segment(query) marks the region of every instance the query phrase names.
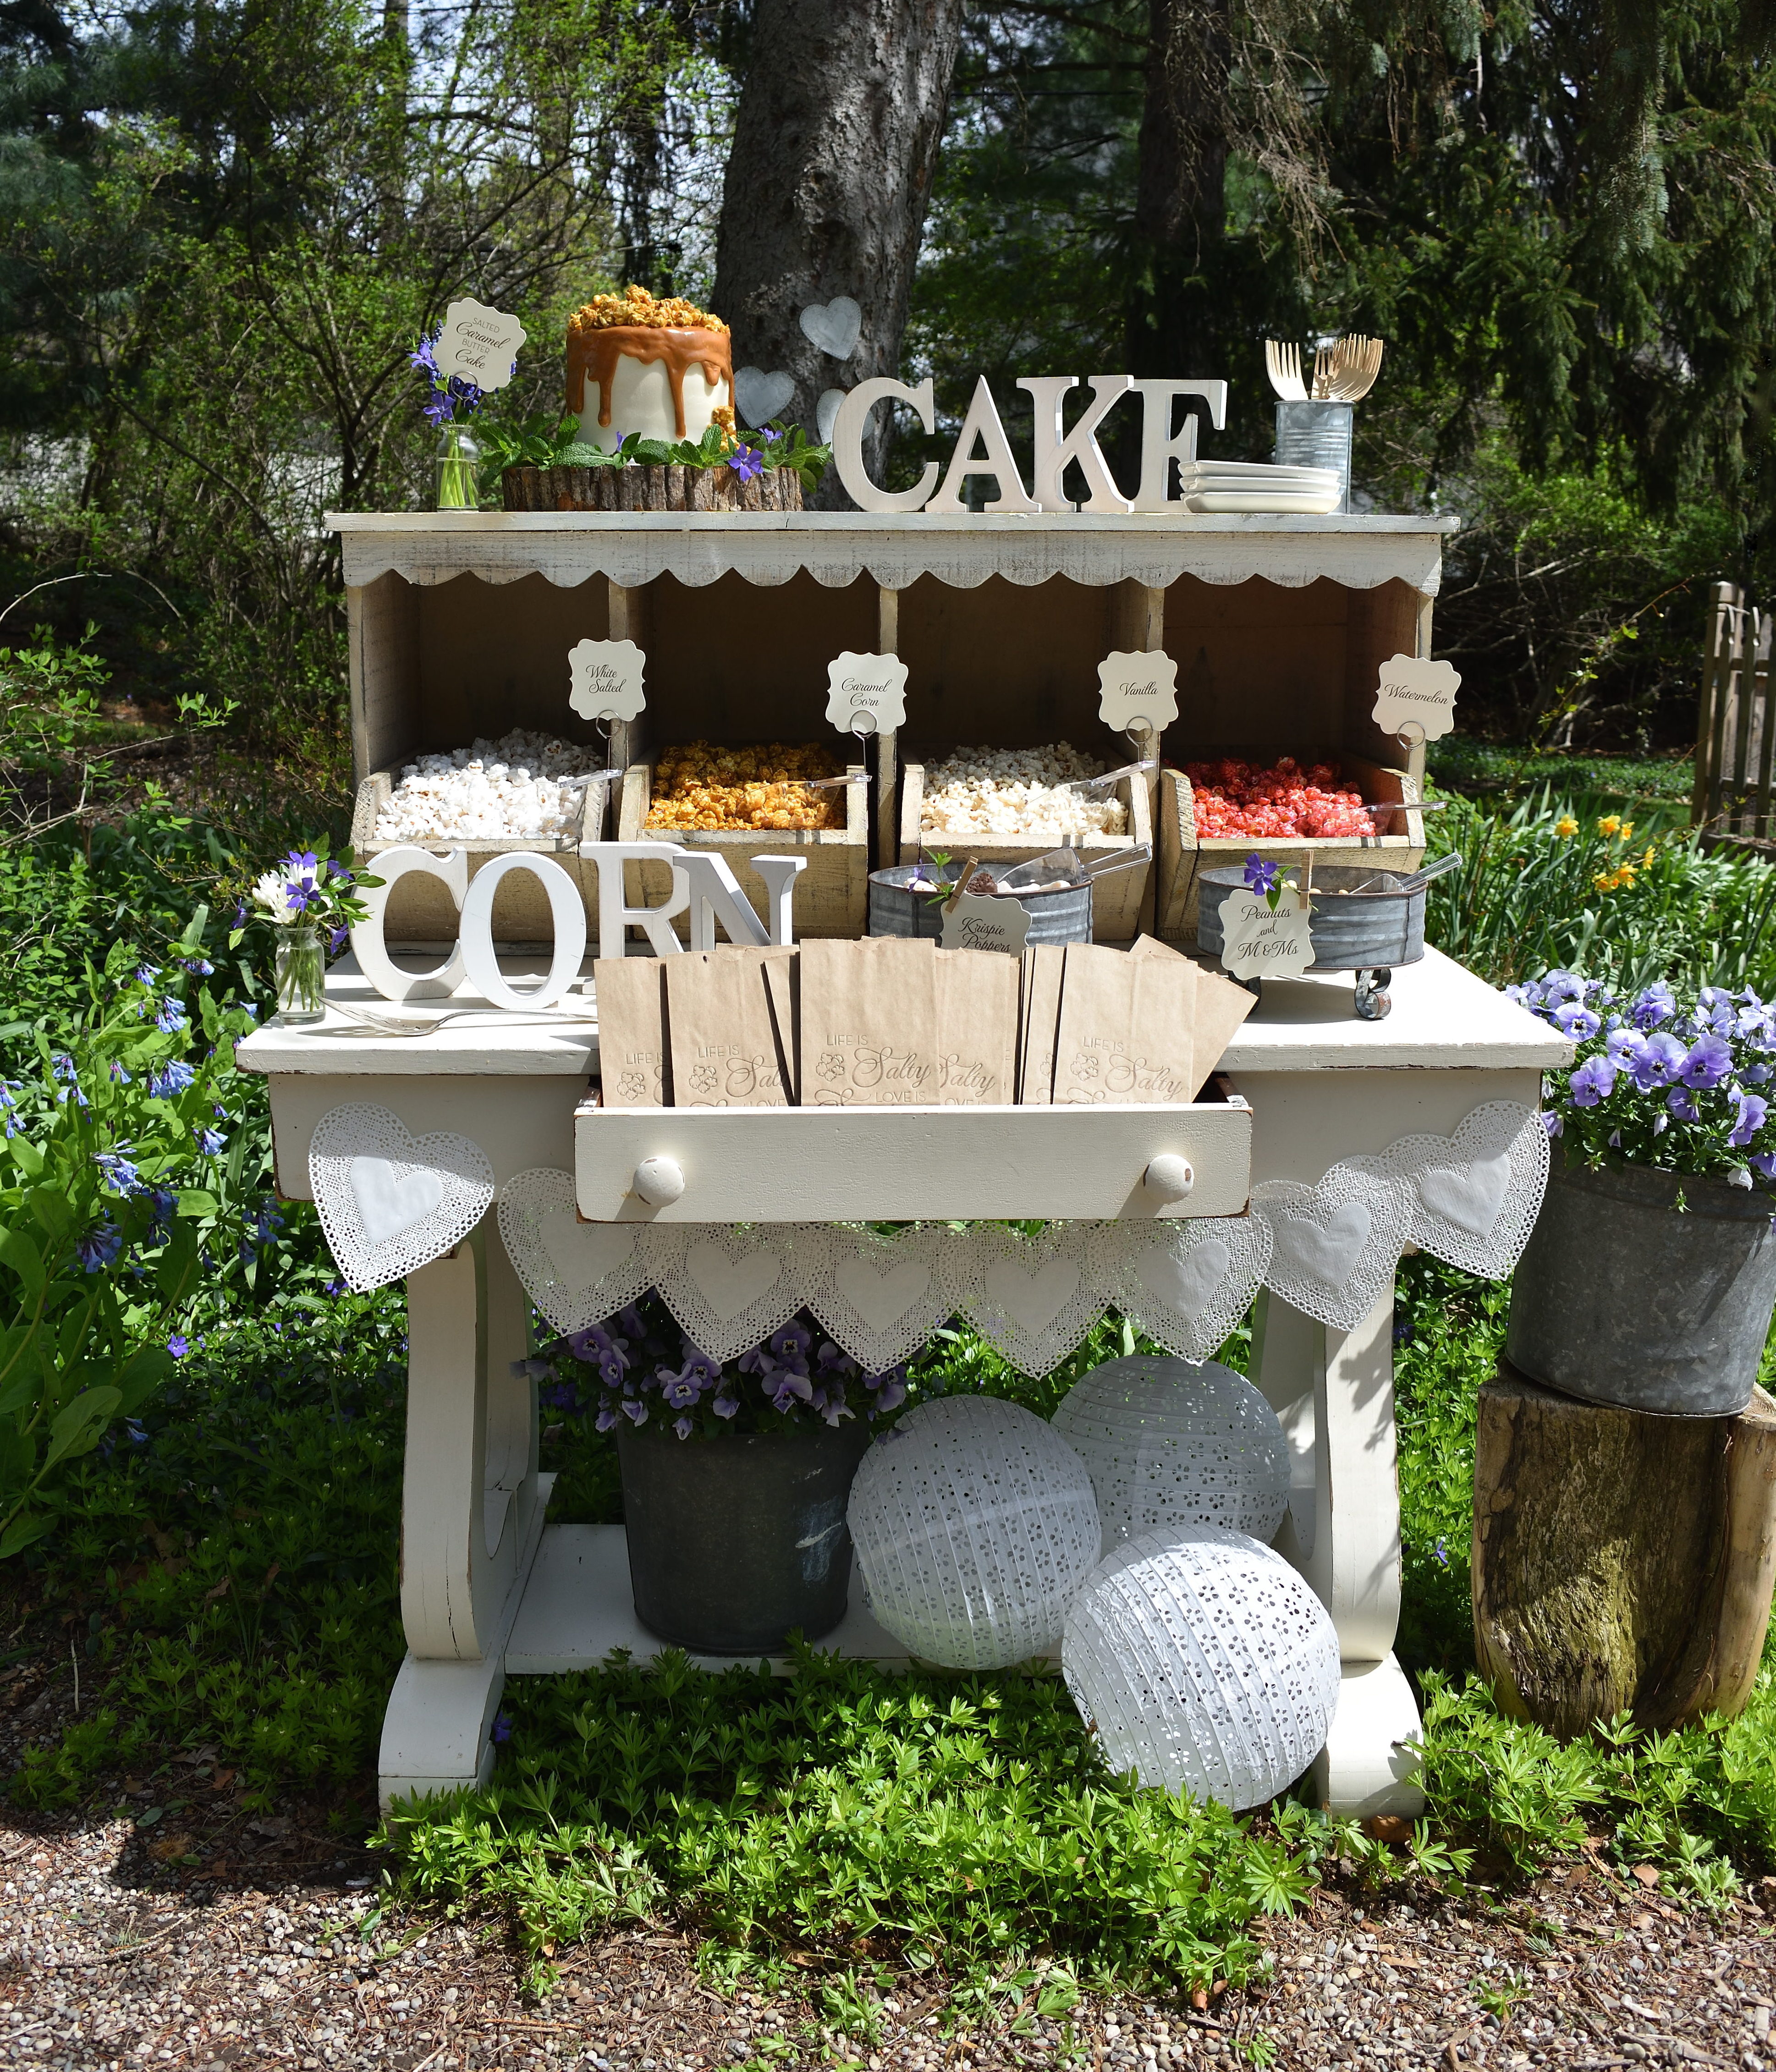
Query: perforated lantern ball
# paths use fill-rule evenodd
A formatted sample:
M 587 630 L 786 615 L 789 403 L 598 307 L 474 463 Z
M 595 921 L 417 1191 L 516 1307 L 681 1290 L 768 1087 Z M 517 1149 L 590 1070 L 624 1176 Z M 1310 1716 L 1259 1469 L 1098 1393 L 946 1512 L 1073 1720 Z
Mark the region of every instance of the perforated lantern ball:
M 1022 1408 L 993 1398 L 944 1398 L 913 1410 L 867 1453 L 851 1488 L 848 1523 L 874 1618 L 915 1655 L 948 1666 L 976 1670 L 1007 1667 L 1056 1646 L 1068 1605 L 1100 1556 L 1100 1528 L 1090 1477 L 1079 1457 L 1047 1423 Z
M 1177 1358 L 1137 1355 L 1108 1362 L 1083 1375 L 1056 1408 L 1053 1424 L 1086 1462 L 1096 1494 L 1105 1554 L 1141 1532 L 1197 1524 L 1219 1526 L 1269 1542 L 1288 1508 L 1290 1473 L 1288 1442 L 1274 1412 L 1255 1386 L 1231 1369 L 1212 1361 L 1198 1365 Z
M 1103 1560 L 1068 1612 L 1063 1645 L 1063 1673 L 1081 1714 L 1096 1732 L 1106 1760 L 1116 1772 L 1134 1770 L 1143 1785 L 1190 1792 L 1240 1811 L 1265 1803 L 1301 1776 L 1326 1741 L 1340 1688 L 1337 1634 L 1321 1601 L 1280 1555 L 1247 1536 L 1211 1527 L 1139 1535 Z

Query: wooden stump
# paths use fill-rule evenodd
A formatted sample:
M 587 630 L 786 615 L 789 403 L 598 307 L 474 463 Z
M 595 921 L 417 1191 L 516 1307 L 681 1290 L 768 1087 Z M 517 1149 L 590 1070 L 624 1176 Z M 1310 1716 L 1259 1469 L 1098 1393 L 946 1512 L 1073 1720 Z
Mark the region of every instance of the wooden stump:
M 1705 1715 L 1742 1710 L 1757 1673 L 1776 1579 L 1776 1404 L 1760 1390 L 1739 1416 L 1694 1419 L 1663 1416 L 1577 1401 L 1538 1386 L 1505 1364 L 1480 1393 L 1476 1445 L 1473 1585 L 1477 1660 L 1504 1709 L 1569 1738 L 1625 1709 L 1645 1729 L 1667 1729 Z
M 767 470 L 745 483 L 726 467 L 709 468 L 631 464 L 620 467 L 512 467 L 502 473 L 503 504 L 506 511 L 587 512 L 800 511 L 804 504 L 800 477 L 787 467 Z

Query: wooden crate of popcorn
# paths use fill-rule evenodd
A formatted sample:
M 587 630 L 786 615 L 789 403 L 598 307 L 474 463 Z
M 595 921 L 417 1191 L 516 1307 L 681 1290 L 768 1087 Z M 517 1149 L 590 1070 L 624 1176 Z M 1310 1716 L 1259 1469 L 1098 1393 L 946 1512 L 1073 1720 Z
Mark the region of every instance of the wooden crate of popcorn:
M 1417 870 L 1426 852 L 1423 814 L 1410 810 L 1392 817 L 1392 831 L 1378 837 L 1352 836 L 1289 838 L 1204 835 L 1198 832 L 1196 794 L 1185 771 L 1168 767 L 1161 771 L 1158 796 L 1157 931 L 1163 939 L 1192 939 L 1197 935 L 1201 875 L 1204 870 L 1241 866 L 1254 853 L 1286 870 L 1302 867 L 1310 850 L 1316 860 L 1343 863 L 1373 853 L 1378 868 L 1400 873 Z M 1297 754 L 1304 773 L 1316 765 L 1329 765 L 1338 771 L 1338 789 L 1356 791 L 1365 804 L 1400 803 L 1407 796 L 1408 774 L 1346 753 Z M 1256 767 L 1275 764 L 1280 758 L 1265 753 L 1239 757 Z M 1192 761 L 1220 761 L 1219 753 L 1190 757 Z
M 1050 837 L 925 830 L 927 775 L 945 759 L 936 753 L 914 750 L 900 767 L 899 861 L 908 864 L 935 852 L 948 855 L 958 868 L 972 856 L 983 862 L 1008 865 L 1034 859 L 1062 845 L 1074 845 L 1088 866 L 1127 854 L 1144 843 L 1152 845 L 1153 836 L 1152 799 L 1148 772 L 1120 778 L 1108 791 L 1124 808 L 1126 833 Z M 1092 938 L 1104 942 L 1126 942 L 1141 931 L 1152 867 L 1151 862 L 1109 873 L 1093 885 Z
M 750 859 L 760 855 L 805 856 L 808 866 L 796 880 L 793 907 L 796 937 L 856 938 L 866 932 L 870 858 L 868 803 L 865 783 L 848 783 L 829 792 L 845 824 L 837 828 L 697 828 L 649 827 L 660 758 L 652 756 L 630 765 L 625 774 L 618 816 L 618 838 L 626 841 L 656 839 L 722 857 L 762 920 L 770 915 L 768 895 Z M 661 903 L 669 896 L 670 875 L 664 864 L 631 863 L 625 866 L 626 897 L 631 905 Z M 861 763 L 841 766 L 834 758 L 832 767 L 861 779 L 865 773 Z M 681 915 L 673 923 L 681 938 L 687 935 L 687 920 Z
M 568 830 L 553 835 L 502 838 L 378 837 L 375 829 L 401 782 L 401 768 L 374 771 L 357 786 L 351 838 L 354 857 L 373 873 L 376 857 L 389 849 L 417 845 L 439 857 L 457 849 L 466 852 L 469 878 L 500 856 L 519 852 L 547 855 L 569 874 L 580 888 L 590 929 L 595 931 L 598 897 L 595 867 L 582 863 L 577 849 L 580 841 L 603 840 L 610 811 L 607 801 L 615 785 L 598 782 L 583 787 L 578 815 Z M 443 879 L 417 871 L 400 879 L 391 891 L 384 926 L 389 942 L 432 944 L 451 942 L 458 934 L 457 906 Z M 545 887 L 534 873 L 510 872 L 495 891 L 492 931 L 497 942 L 513 944 L 550 942 L 554 926 Z

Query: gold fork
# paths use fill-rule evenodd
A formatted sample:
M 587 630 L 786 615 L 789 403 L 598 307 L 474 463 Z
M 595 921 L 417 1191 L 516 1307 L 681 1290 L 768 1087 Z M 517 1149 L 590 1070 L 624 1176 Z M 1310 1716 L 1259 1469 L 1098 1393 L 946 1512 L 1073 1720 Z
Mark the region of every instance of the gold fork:
M 1273 390 L 1281 401 L 1307 401 L 1307 392 L 1301 373 L 1300 347 L 1295 343 L 1283 343 L 1267 339 L 1265 343 L 1266 368 Z

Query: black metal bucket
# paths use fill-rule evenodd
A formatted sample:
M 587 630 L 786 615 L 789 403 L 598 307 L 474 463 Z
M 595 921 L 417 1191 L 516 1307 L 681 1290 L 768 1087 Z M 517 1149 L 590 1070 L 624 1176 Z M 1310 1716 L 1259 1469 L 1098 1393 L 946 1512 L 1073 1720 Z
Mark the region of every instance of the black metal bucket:
M 669 1424 L 656 1419 L 643 1428 L 619 1427 L 618 1441 L 634 1605 L 639 1621 L 660 1638 L 697 1654 L 746 1656 L 775 1652 L 797 1629 L 811 1642 L 831 1632 L 846 1613 L 852 1544 L 845 1521 L 850 1484 L 871 1437 L 864 1423 L 678 1439 Z
M 1315 865 L 1309 939 L 1314 952 L 1313 971 L 1392 969 L 1423 960 L 1427 887 L 1403 894 L 1395 890 L 1404 874 L 1361 867 Z M 1221 897 L 1204 894 L 1198 906 L 1198 946 L 1203 954 L 1219 957 L 1223 939 L 1220 919 Z M 1199 882 L 1222 894 L 1245 888 L 1244 869 L 1223 868 L 1202 872 Z
M 1760 1190 L 1630 1165 L 1592 1170 L 1563 1161 L 1557 1153 L 1540 1217 L 1514 1275 L 1505 1356 L 1525 1376 L 1570 1396 L 1644 1412 L 1694 1416 L 1737 1416 L 1749 1401 L 1776 1302 L 1776 1243 L 1768 1197 Z
M 944 927 L 943 901 L 935 896 L 912 892 L 907 886 L 918 866 L 901 864 L 870 874 L 868 935 L 939 939 Z M 1018 902 L 1030 916 L 1028 944 L 1087 942 L 1092 939 L 1092 884 L 1087 883 L 1021 896 Z

